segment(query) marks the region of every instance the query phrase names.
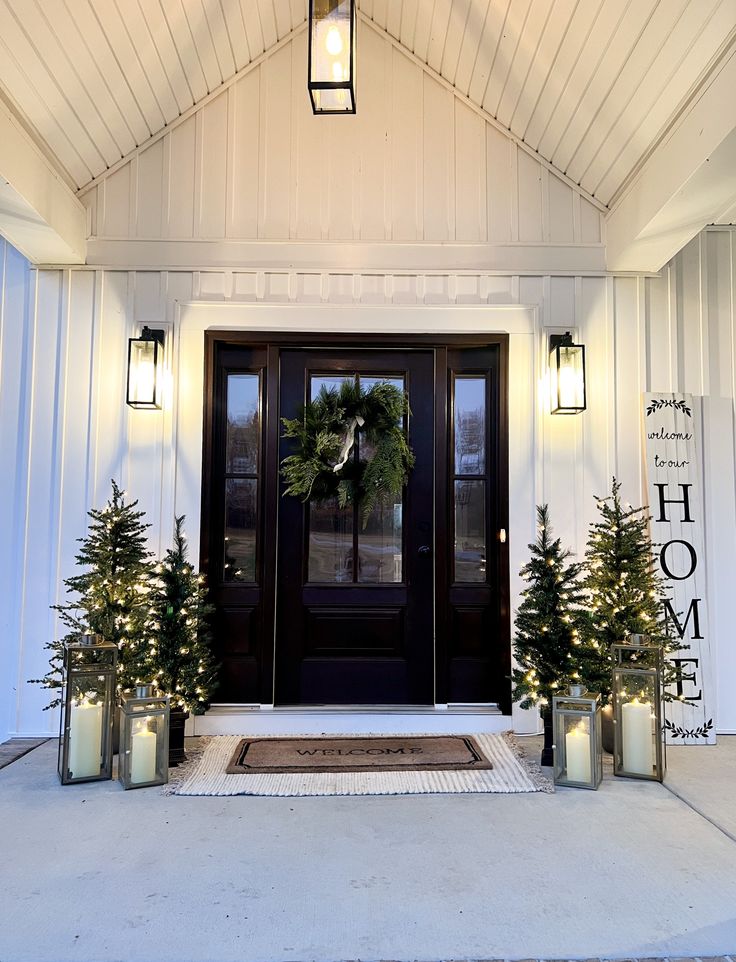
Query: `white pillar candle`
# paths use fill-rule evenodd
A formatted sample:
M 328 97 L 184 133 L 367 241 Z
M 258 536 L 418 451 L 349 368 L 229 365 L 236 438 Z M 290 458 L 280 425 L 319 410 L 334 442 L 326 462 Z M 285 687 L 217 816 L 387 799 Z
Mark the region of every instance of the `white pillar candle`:
M 147 726 L 140 729 L 132 734 L 131 749 L 130 779 L 133 784 L 145 783 L 156 780 L 156 747 L 157 737 L 155 732 L 148 731 Z
M 565 756 L 567 776 L 570 781 L 589 783 L 591 779 L 590 744 L 590 734 L 579 724 L 565 735 Z
M 102 728 L 102 705 L 90 703 L 86 697 L 79 705 L 72 705 L 69 738 L 68 766 L 73 778 L 81 778 L 97 776 L 101 768 Z
M 622 755 L 623 769 L 633 774 L 652 775 L 654 763 L 654 748 L 652 736 L 652 705 L 647 702 L 641 702 L 636 698 L 622 706 L 621 720 L 622 724 Z

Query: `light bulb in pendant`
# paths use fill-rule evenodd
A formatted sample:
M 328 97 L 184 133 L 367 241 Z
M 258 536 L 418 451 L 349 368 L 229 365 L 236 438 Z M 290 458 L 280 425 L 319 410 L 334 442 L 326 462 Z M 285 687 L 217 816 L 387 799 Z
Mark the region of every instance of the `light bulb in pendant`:
M 328 53 L 333 56 L 337 56 L 342 52 L 343 46 L 343 41 L 339 29 L 335 26 L 331 26 L 326 35 L 325 42 L 325 46 Z

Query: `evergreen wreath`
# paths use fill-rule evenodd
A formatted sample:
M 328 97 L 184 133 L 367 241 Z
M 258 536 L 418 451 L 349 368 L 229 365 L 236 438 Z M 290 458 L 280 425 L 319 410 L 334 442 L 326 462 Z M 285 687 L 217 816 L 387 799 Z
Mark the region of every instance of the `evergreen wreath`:
M 401 494 L 415 461 L 403 424 L 409 412 L 407 395 L 393 384 L 381 380 L 365 391 L 356 380 L 342 382 L 339 389 L 322 387 L 316 399 L 304 405 L 298 418 L 282 420 L 285 438 L 295 438 L 297 450 L 282 460 L 281 472 L 286 484 L 284 494 L 298 497 L 304 502 L 318 502 L 336 497 L 341 508 L 351 504 L 359 505 L 363 528 L 375 506 L 384 499 Z M 358 435 L 361 439 L 358 458 L 353 453 Z M 370 457 L 363 459 L 361 448 L 370 450 Z

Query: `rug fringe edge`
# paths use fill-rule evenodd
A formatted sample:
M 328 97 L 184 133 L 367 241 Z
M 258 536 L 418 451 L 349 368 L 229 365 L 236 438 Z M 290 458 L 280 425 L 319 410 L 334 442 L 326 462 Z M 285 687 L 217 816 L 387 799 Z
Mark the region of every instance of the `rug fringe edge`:
M 512 730 L 500 733 L 516 758 L 536 787 L 542 792 L 548 794 L 553 794 L 555 791 L 554 784 L 542 770 L 541 766 L 530 759 L 516 737 Z

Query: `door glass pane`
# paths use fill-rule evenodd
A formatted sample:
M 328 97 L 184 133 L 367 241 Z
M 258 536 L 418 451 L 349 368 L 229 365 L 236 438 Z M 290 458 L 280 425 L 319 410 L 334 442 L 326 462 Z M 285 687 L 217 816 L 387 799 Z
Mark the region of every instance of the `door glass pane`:
M 252 474 L 257 472 L 260 441 L 259 374 L 238 374 L 227 376 L 227 429 L 226 452 L 226 473 Z
M 226 479 L 225 508 L 224 581 L 256 582 L 256 534 L 257 512 L 257 481 L 253 479 Z
M 477 479 L 472 481 L 455 481 L 455 582 L 486 582 L 485 509 L 485 482 Z
M 310 400 L 315 400 L 323 387 L 329 390 L 339 390 L 340 386 L 345 382 L 354 380 L 354 375 L 347 375 L 341 376 L 338 375 L 334 376 L 311 376 L 310 381 Z
M 367 376 L 361 375 L 360 380 L 361 387 L 365 391 L 370 390 L 376 383 L 387 382 L 393 385 L 403 391 L 405 382 L 404 378 L 400 376 Z
M 358 581 L 362 583 L 394 583 L 402 581 L 402 500 L 387 499 L 376 505 L 367 522 L 366 527 L 359 530 L 358 569 Z
M 358 581 L 362 583 L 397 583 L 403 580 L 402 535 L 402 522 L 403 506 L 401 497 L 378 503 L 369 518 L 365 529 L 359 528 L 358 573 Z M 405 378 L 400 376 L 361 376 L 360 381 L 363 391 L 369 391 L 376 383 L 387 382 L 404 392 L 405 388 Z M 369 460 L 374 454 L 373 446 L 361 436 L 360 447 L 360 456 L 362 460 Z
M 456 377 L 454 385 L 455 473 L 461 475 L 483 475 L 485 470 L 486 406 L 486 380 L 482 377 Z
M 336 497 L 323 502 L 309 504 L 309 539 L 308 580 L 315 582 L 340 583 L 353 581 L 353 513 L 351 508 L 339 508 Z

